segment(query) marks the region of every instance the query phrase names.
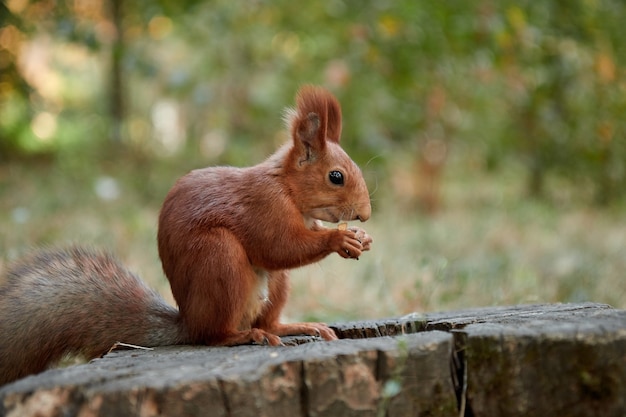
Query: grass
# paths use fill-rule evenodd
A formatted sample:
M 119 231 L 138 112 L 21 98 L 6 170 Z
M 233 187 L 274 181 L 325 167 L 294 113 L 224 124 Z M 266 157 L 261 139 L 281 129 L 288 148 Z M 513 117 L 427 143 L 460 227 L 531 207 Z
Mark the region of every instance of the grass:
M 525 303 L 594 301 L 626 309 L 626 222 L 623 205 L 605 209 L 592 208 L 574 198 L 578 190 L 553 183 L 553 198 L 545 201 L 522 199 L 522 175 L 514 169 L 493 176 L 459 166 L 449 168 L 442 184 L 443 208 L 434 215 L 426 215 L 414 209 L 410 198 L 399 198 L 403 192 L 380 186 L 372 196 L 375 209 L 371 221 L 362 225 L 374 238 L 373 249 L 354 262 L 333 254 L 320 263 L 293 271 L 291 300 L 284 313 L 288 320 L 315 320 L 332 321 L 396 316 L 409 313 L 483 306 Z M 168 284 L 161 271 L 155 242 L 157 218 L 161 201 L 176 178 L 193 168 L 180 161 L 157 165 L 123 161 L 94 164 L 85 163 L 79 171 L 72 165 L 44 163 L 11 163 L 0 165 L 0 260 L 0 270 L 29 249 L 42 246 L 61 246 L 76 243 L 110 250 L 172 302 Z M 389 183 L 380 177 L 381 184 Z
M 579 208 L 566 210 L 557 209 L 541 203 L 525 201 L 510 207 L 450 207 L 432 219 L 408 214 L 399 215 L 387 207 L 367 226 L 375 241 L 372 251 L 351 264 L 332 257 L 318 265 L 295 272 L 294 293 L 308 294 L 301 304 L 290 305 L 289 312 L 302 308 L 323 319 L 377 317 L 427 311 L 525 303 L 593 301 L 607 303 L 620 308 L 625 308 L 626 286 L 623 273 L 626 267 L 626 225 L 618 212 L 610 213 Z

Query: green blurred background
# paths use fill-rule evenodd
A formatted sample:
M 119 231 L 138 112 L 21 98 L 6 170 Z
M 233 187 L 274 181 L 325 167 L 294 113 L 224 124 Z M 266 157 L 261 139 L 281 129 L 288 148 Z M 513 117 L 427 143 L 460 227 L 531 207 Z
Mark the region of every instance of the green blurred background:
M 343 145 L 365 172 L 375 212 L 365 226 L 375 238 L 374 247 L 356 263 L 332 256 L 320 264 L 295 272 L 292 300 L 286 312 L 289 318 L 332 320 L 403 314 L 407 312 L 529 302 L 599 301 L 626 308 L 626 201 L 626 71 L 626 44 L 623 40 L 626 5 L 622 0 L 477 1 L 339 0 L 306 3 L 289 1 L 101 0 L 50 1 L 8 0 L 0 5 L 0 268 L 32 247 L 77 243 L 110 249 L 169 297 L 156 252 L 156 220 L 161 202 L 174 180 L 193 168 L 221 164 L 244 166 L 259 163 L 287 138 L 280 117 L 302 83 L 322 84 L 334 92 L 342 104 L 344 117 Z

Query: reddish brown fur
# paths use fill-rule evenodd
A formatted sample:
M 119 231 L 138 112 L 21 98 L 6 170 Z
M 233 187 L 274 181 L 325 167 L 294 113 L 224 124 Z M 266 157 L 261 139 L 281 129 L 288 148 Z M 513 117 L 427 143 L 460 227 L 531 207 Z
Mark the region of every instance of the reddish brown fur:
M 315 220 L 337 221 L 360 219 L 364 221 L 370 217 L 370 205 L 368 192 L 359 169 L 340 147 L 341 111 L 337 101 L 328 91 L 307 85 L 297 94 L 297 110 L 291 114 L 292 143 L 282 148 L 265 162 L 250 168 L 208 168 L 194 171 L 179 180 L 167 196 L 160 215 L 158 239 L 160 256 L 183 320 L 195 342 L 225 345 L 266 341 L 272 344 L 279 344 L 278 336 L 293 334 L 321 334 L 329 340 L 335 336 L 326 325 L 314 324 L 283 325 L 279 323 L 279 317 L 288 295 L 288 275 L 286 270 L 315 262 L 333 252 L 355 258 L 368 248 L 372 239 L 359 229 L 360 242 L 354 230 L 341 231 L 318 226 Z M 336 186 L 327 178 L 331 170 L 342 170 L 345 180 L 344 186 Z M 258 292 L 263 285 L 263 275 L 267 277 L 269 288 L 269 302 L 264 302 Z
M 292 128 L 292 137 L 296 137 L 296 130 L 308 115 L 312 113 L 318 115 L 322 123 L 319 130 L 321 137 L 339 144 L 342 126 L 342 121 L 341 108 L 337 99 L 325 90 L 318 87 L 308 85 L 302 87 L 299 91 L 296 98 L 297 110 L 298 117 L 294 122 Z
M 370 215 L 370 200 L 360 170 L 340 147 L 341 113 L 338 103 L 330 93 L 317 87 L 304 87 L 297 96 L 297 109 L 289 114 L 289 127 L 294 138 L 264 162 L 249 168 L 216 167 L 196 170 L 178 180 L 166 198 L 159 219 L 158 244 L 163 267 L 180 308 L 179 313 L 110 256 L 82 249 L 41 251 L 25 259 L 9 271 L 0 289 L 0 385 L 44 369 L 67 353 L 81 353 L 90 358 L 102 355 L 117 341 L 146 346 L 188 343 L 231 345 L 254 342 L 278 345 L 281 336 L 297 334 L 319 334 L 327 340 L 336 338 L 331 329 L 320 323 L 281 324 L 279 318 L 289 293 L 288 269 L 315 262 L 335 251 L 345 258 L 356 258 L 371 245 L 372 239 L 361 229 L 353 227 L 348 230 L 327 229 L 318 221 L 367 220 Z M 344 176 L 344 185 L 332 184 L 327 173 L 333 170 L 341 171 Z

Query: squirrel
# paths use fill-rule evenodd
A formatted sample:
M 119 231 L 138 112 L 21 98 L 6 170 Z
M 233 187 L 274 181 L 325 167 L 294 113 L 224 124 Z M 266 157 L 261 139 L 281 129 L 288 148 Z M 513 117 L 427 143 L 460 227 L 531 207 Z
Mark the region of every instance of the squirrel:
M 44 370 L 67 354 L 82 354 L 87 360 L 102 356 L 117 342 L 146 346 L 189 344 L 228 346 L 251 343 L 281 345 L 281 336 L 312 335 L 331 341 L 337 338 L 332 329 L 323 323 L 280 323 L 280 315 L 289 294 L 288 270 L 316 262 L 334 252 L 345 258 L 356 259 L 371 246 L 373 239 L 360 227 L 327 228 L 321 222 L 367 221 L 371 214 L 369 194 L 361 171 L 339 144 L 342 125 L 340 104 L 331 93 L 320 87 L 305 85 L 296 94 L 296 109 L 288 109 L 284 115 L 291 139 L 261 164 L 247 168 L 215 167 L 194 170 L 179 179 L 167 194 L 159 215 L 157 239 L 160 259 L 178 308 L 171 306 L 108 253 L 78 247 L 41 250 L 22 259 L 7 271 L 0 288 L 0 385 Z

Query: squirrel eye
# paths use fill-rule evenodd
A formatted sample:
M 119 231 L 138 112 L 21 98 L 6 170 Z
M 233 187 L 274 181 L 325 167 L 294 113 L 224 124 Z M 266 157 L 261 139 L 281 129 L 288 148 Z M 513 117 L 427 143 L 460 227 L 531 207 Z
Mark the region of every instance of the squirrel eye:
M 336 185 L 343 185 L 344 183 L 344 179 L 343 174 L 339 171 L 331 171 L 329 174 L 329 178 L 332 183 Z

